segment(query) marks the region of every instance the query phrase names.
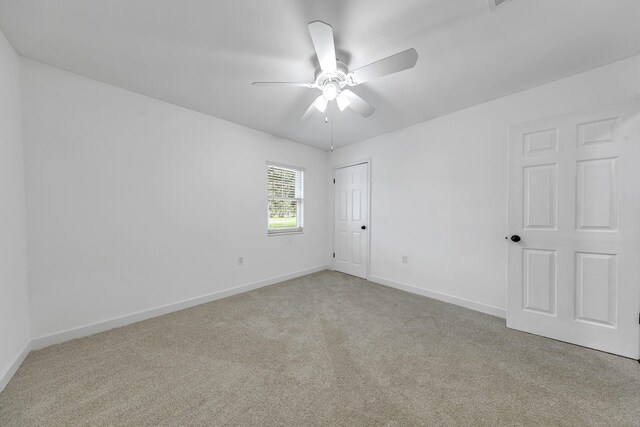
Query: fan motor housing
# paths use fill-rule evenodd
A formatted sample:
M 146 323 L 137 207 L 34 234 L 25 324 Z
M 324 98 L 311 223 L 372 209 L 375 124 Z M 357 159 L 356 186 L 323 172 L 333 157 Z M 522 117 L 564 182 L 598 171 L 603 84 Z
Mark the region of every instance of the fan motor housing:
M 333 82 L 337 84 L 341 90 L 343 87 L 347 85 L 347 78 L 348 70 L 345 64 L 340 61 L 337 61 L 337 70 L 334 72 L 324 72 L 321 70 L 317 70 L 315 78 L 315 84 L 318 88 L 323 89 L 328 83 Z

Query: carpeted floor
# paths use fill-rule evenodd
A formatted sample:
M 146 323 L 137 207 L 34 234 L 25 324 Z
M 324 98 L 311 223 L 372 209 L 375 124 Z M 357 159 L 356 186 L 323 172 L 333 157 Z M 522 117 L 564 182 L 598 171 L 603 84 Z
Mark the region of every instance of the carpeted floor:
M 507 329 L 503 320 L 338 273 L 325 271 L 31 353 L 0 397 L 0 425 L 308 425 L 640 425 L 640 363 L 630 360 Z

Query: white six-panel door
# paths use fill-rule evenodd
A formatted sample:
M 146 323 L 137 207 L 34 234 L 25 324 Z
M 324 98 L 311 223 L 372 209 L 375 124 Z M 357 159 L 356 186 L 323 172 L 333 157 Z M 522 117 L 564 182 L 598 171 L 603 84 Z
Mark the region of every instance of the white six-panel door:
M 356 276 L 366 278 L 369 252 L 368 247 L 369 230 L 367 221 L 369 216 L 368 185 L 368 164 L 364 163 L 335 170 L 335 182 L 334 186 L 335 198 L 335 225 L 334 248 L 335 252 L 333 266 L 335 270 Z
M 512 126 L 510 136 L 508 279 L 507 323 L 509 327 L 637 359 L 640 354 L 640 103 L 636 98 L 626 103 L 597 110 Z M 522 239 L 518 242 L 510 240 L 515 234 Z

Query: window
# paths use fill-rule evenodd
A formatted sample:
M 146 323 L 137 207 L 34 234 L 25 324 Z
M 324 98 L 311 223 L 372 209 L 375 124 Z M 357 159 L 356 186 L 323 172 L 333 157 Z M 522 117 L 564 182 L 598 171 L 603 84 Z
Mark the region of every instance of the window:
M 268 233 L 272 234 L 298 232 L 302 232 L 303 228 L 303 183 L 304 171 L 301 169 L 268 163 L 267 168 L 268 210 Z

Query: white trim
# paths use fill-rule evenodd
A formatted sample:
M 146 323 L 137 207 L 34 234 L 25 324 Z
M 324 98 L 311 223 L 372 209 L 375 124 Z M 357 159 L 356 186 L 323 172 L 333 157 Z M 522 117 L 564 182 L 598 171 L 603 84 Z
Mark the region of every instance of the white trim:
M 267 235 L 270 237 L 273 236 L 294 235 L 300 235 L 304 234 L 304 230 L 302 228 L 300 229 L 289 229 L 281 229 L 284 231 L 277 231 L 277 232 L 272 230 L 268 231 Z
M 8 384 L 11 379 L 23 362 L 28 355 L 31 350 L 31 341 L 27 341 L 22 348 L 16 355 L 13 360 L 0 374 L 0 392 L 2 392 Z
M 368 201 L 367 218 L 367 228 L 369 232 L 367 248 L 367 262 L 365 278 L 366 280 L 370 280 L 371 259 L 372 235 L 371 219 L 372 217 L 372 158 L 370 157 L 365 159 L 356 161 L 348 162 L 332 166 L 332 175 L 333 183 L 330 204 L 332 214 L 331 215 L 332 233 L 331 235 L 332 251 L 335 255 L 335 176 L 336 170 L 362 164 L 367 164 L 368 181 L 367 182 Z M 331 257 L 331 271 L 336 271 L 334 266 L 335 262 L 335 258 Z
M 266 162 L 267 166 L 271 166 L 283 169 L 287 169 L 292 171 L 296 171 L 305 172 L 305 168 L 297 166 L 294 166 L 286 164 L 269 161 Z
M 367 158 L 356 161 L 347 162 L 332 166 L 333 171 L 337 170 L 335 169 L 340 169 L 366 163 L 371 163 L 371 157 Z
M 282 228 L 268 229 L 268 235 L 273 235 L 292 234 L 302 234 L 304 231 L 303 227 L 298 227 L 296 228 Z
M 255 282 L 181 301 L 114 318 L 35 338 L 31 340 L 30 350 L 35 350 L 74 339 L 80 338 L 148 319 L 213 301 L 250 291 L 256 289 L 303 276 L 328 269 L 330 266 L 322 266 Z
M 385 278 L 376 276 L 370 276 L 369 281 L 382 285 L 398 289 L 404 291 L 424 296 L 449 303 L 473 310 L 505 319 L 506 317 L 506 309 L 491 305 L 474 301 L 464 298 L 458 297 L 440 292 L 426 289 Z

